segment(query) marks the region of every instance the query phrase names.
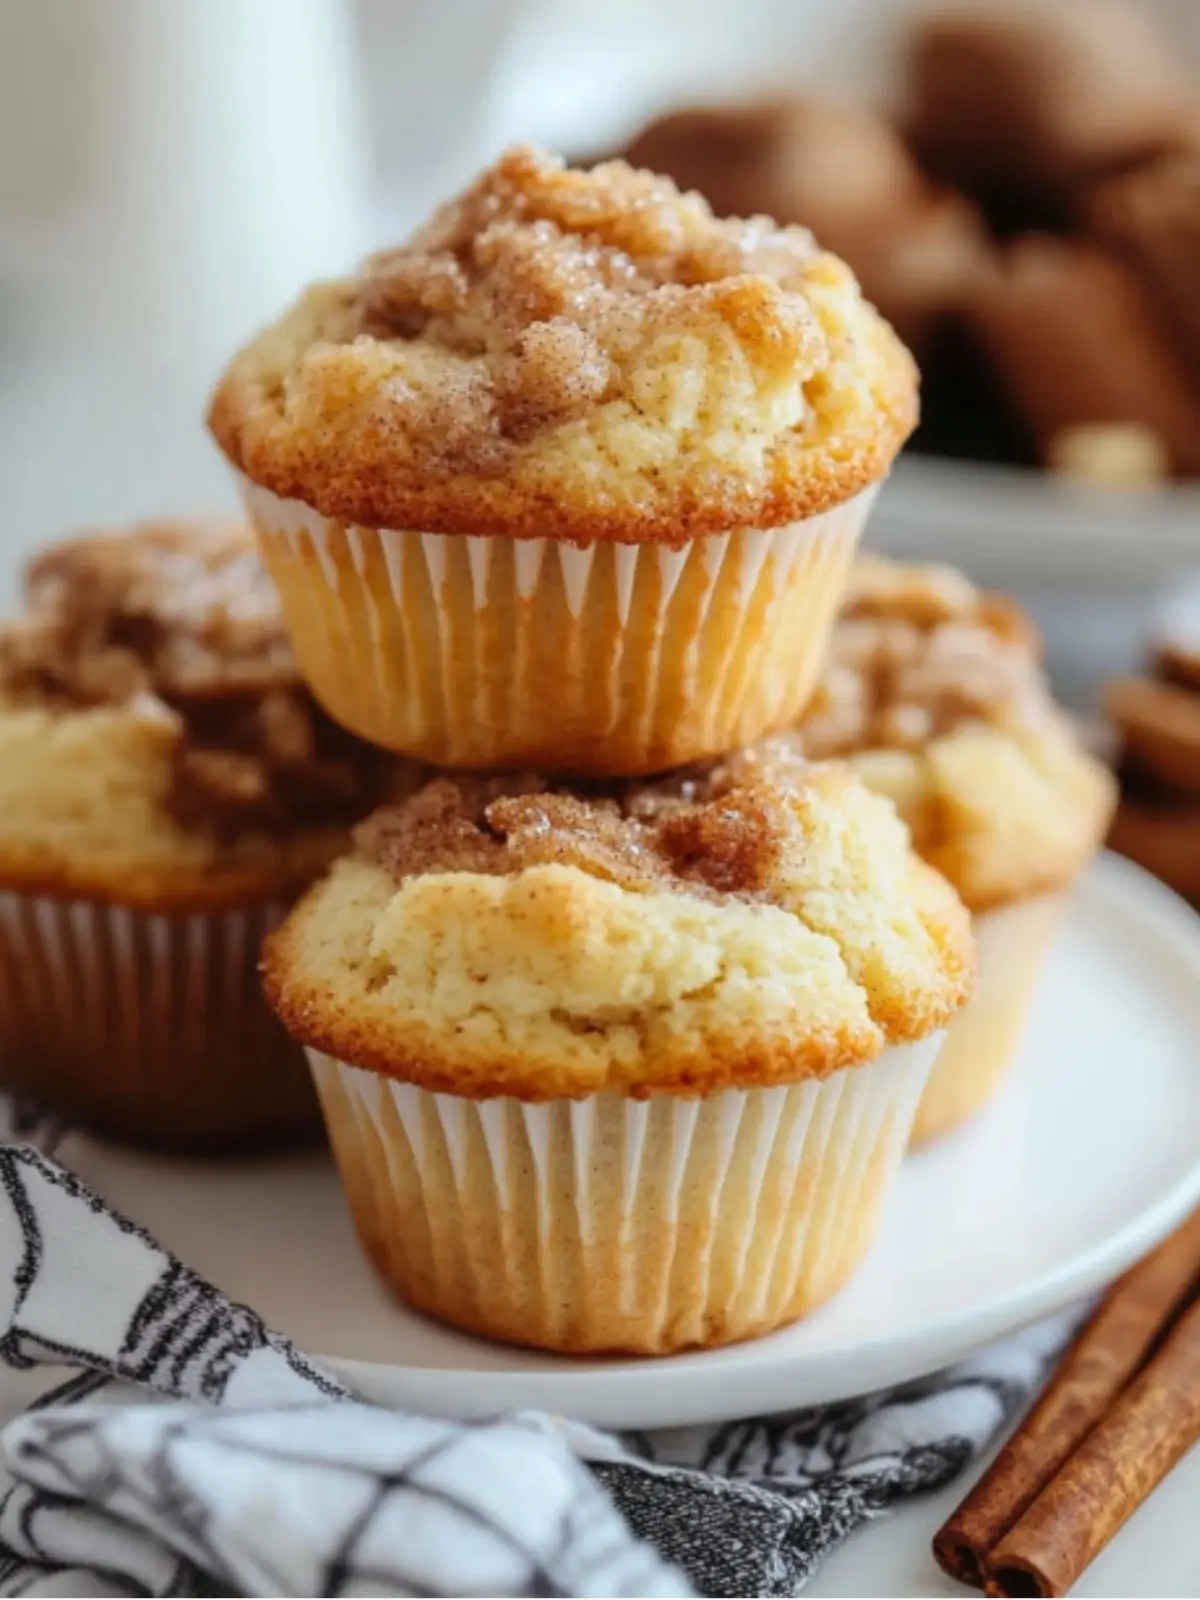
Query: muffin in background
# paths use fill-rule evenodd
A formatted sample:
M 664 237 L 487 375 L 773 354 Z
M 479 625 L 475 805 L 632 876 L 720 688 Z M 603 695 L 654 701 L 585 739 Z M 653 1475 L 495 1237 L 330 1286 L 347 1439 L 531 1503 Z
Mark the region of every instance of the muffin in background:
M 284 634 L 277 599 L 245 527 L 161 520 L 121 533 L 81 537 L 48 549 L 27 568 L 24 614 L 0 626 L 0 1075 L 3 1081 L 107 1134 L 164 1148 L 201 1149 L 292 1140 L 320 1129 L 303 1059 L 262 1002 L 256 967 L 261 940 L 298 892 L 345 846 L 346 829 L 380 798 L 385 761 L 328 721 L 305 692 Z
M 852 273 L 801 229 L 715 218 L 704 201 L 619 161 L 576 172 L 533 150 L 514 149 L 397 249 L 369 260 L 354 278 L 319 285 L 232 360 L 211 402 L 210 427 L 238 474 L 307 680 L 333 717 L 373 742 L 446 767 L 523 767 L 597 776 L 651 772 L 728 749 L 792 720 L 812 688 L 862 523 L 876 488 L 917 419 L 915 370 L 907 351 L 861 295 Z
M 972 914 L 979 953 L 979 992 L 948 1033 L 916 1114 L 912 1140 L 918 1144 L 949 1132 L 981 1108 L 1000 1085 L 1016 1049 L 1069 886 L 1096 853 L 1110 818 L 1115 789 L 1107 768 L 1087 753 L 1052 699 L 1039 666 L 1039 643 L 1029 619 L 1006 597 L 981 593 L 961 574 L 949 568 L 903 565 L 863 556 L 855 566 L 844 610 L 835 629 L 827 673 L 792 742 L 813 759 L 843 758 L 872 789 L 891 798 L 911 831 L 914 850 L 949 879 Z
M 340 861 L 267 943 L 266 993 L 290 1030 L 308 1047 L 338 1165 L 364 1248 L 385 1282 L 421 1309 L 476 1333 L 554 1350 L 658 1353 L 755 1337 L 807 1313 L 844 1285 L 869 1248 L 942 1030 L 970 994 L 974 956 L 967 915 L 947 883 L 914 856 L 893 809 L 841 769 L 817 769 L 781 756 L 700 768 L 651 784 L 547 790 L 537 778 L 441 779 L 359 827 L 356 853 Z

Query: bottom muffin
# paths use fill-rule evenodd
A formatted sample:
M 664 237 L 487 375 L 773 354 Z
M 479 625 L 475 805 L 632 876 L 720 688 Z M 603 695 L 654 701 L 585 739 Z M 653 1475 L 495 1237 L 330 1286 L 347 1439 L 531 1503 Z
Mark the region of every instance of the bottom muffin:
M 554 1350 L 657 1353 L 748 1338 L 800 1317 L 841 1288 L 869 1248 L 942 1030 L 969 995 L 975 958 L 966 914 L 948 884 L 912 855 L 892 808 L 838 770 L 758 761 L 620 789 L 548 791 L 535 779 L 437 779 L 405 803 L 380 811 L 357 831 L 357 850 L 307 895 L 266 948 L 266 993 L 290 1031 L 308 1047 L 337 1160 L 362 1243 L 383 1278 L 414 1305 L 474 1332 Z
M 328 723 L 299 683 L 272 591 L 245 529 L 207 524 L 155 523 L 124 534 L 86 537 L 46 551 L 28 571 L 25 613 L 0 627 L 0 1082 L 101 1133 L 168 1150 L 202 1150 L 284 1143 L 320 1135 L 320 1115 L 302 1056 L 262 1000 L 256 962 L 264 935 L 345 844 L 348 826 L 381 797 L 382 759 Z

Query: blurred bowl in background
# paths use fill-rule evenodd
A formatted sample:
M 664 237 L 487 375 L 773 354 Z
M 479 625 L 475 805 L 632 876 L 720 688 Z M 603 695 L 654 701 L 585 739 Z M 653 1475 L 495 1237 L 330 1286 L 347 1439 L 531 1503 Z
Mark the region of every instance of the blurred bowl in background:
M 1093 708 L 1106 677 L 1134 669 L 1141 661 L 1150 624 L 1188 569 L 1200 567 L 1200 488 L 1180 483 L 1148 491 L 1088 489 L 1031 469 L 987 466 L 910 455 L 903 457 L 882 492 L 871 527 L 871 544 L 904 559 L 948 562 L 965 568 L 978 583 L 1012 592 L 1033 615 L 1044 635 L 1049 669 L 1061 699 L 1078 710 Z
M 884 491 L 877 516 L 877 540 L 908 559 L 951 560 L 967 566 L 980 581 L 996 587 L 1025 581 L 1040 584 L 1082 584 L 1104 593 L 1161 589 L 1183 568 L 1200 563 L 1200 486 L 1174 483 L 1147 490 L 1089 488 L 1032 469 L 1000 467 L 908 455 L 902 459 Z

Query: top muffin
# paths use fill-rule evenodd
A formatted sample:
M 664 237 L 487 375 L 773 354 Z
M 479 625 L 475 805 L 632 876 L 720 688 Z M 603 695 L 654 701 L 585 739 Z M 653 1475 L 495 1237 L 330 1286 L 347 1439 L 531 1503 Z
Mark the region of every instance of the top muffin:
M 1089 860 L 1104 833 L 1115 797 L 1110 773 L 1084 750 L 1066 717 L 1054 702 L 1040 665 L 1038 636 L 1022 611 L 1006 597 L 979 592 L 962 573 L 941 566 L 908 566 L 860 556 L 834 633 L 826 674 L 793 739 L 811 759 L 846 758 L 868 785 L 891 798 L 912 830 L 915 848 L 952 882 L 973 910 L 1061 887 Z
M 343 842 L 345 827 L 380 799 L 387 760 L 331 723 L 304 688 L 284 631 L 277 596 L 257 558 L 249 530 L 237 525 L 174 521 L 149 523 L 125 533 L 85 536 L 50 548 L 27 568 L 23 614 L 0 625 L 0 884 L 38 892 L 66 891 L 163 909 L 198 909 L 297 888 L 323 867 Z
M 774 527 L 834 506 L 881 477 L 916 420 L 915 373 L 909 354 L 860 293 L 851 271 L 799 227 L 778 228 L 769 218 L 718 221 L 701 197 L 618 161 L 578 172 L 535 150 L 513 149 L 399 248 L 369 259 L 354 277 L 312 287 L 287 314 L 234 358 L 213 399 L 209 423 L 228 458 L 255 483 L 348 523 L 434 532 L 672 543 L 741 527 Z

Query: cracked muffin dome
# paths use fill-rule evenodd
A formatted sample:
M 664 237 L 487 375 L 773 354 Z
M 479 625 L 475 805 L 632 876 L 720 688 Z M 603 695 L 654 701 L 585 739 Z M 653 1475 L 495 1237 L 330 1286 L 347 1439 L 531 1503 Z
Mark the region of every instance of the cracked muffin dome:
M 638 1097 L 662 1090 L 685 1095 L 794 1082 L 873 1060 L 887 1045 L 921 1038 L 945 1025 L 970 994 L 974 955 L 966 912 L 946 882 L 914 856 L 893 808 L 841 769 L 814 767 L 766 750 L 658 782 L 590 789 L 549 787 L 536 778 L 438 778 L 400 804 L 375 813 L 356 833 L 356 849 L 304 898 L 268 947 L 264 968 L 268 998 L 295 1038 L 344 1062 L 427 1089 L 472 1097 L 503 1095 L 533 1102 L 614 1090 Z
M 312 880 L 344 843 L 348 826 L 382 798 L 383 759 L 331 723 L 304 688 L 286 638 L 275 592 L 256 556 L 252 535 L 240 525 L 158 520 L 122 533 L 87 535 L 50 548 L 28 566 L 23 614 L 0 625 L 0 885 L 29 892 L 79 894 L 155 909 L 214 909 L 250 897 L 293 891 Z
M 916 370 L 899 340 L 863 298 L 848 266 L 821 250 L 807 231 L 762 218 L 718 220 L 701 197 L 618 161 L 579 172 L 534 149 L 510 151 L 397 249 L 374 256 L 351 278 L 318 285 L 233 359 L 211 402 L 210 426 L 228 458 L 256 484 L 349 523 L 433 532 L 671 543 L 746 526 L 772 527 L 825 510 L 881 478 L 916 420 Z
M 791 739 L 796 751 L 814 760 L 845 759 L 868 785 L 891 799 L 911 830 L 915 849 L 950 880 L 972 911 L 1059 888 L 1076 876 L 1102 840 L 1115 798 L 1110 772 L 1084 749 L 1066 716 L 1055 704 L 1041 668 L 1039 639 L 1026 616 L 1004 596 L 981 593 L 961 573 L 946 567 L 907 565 L 861 556 L 854 567 L 823 680 Z

